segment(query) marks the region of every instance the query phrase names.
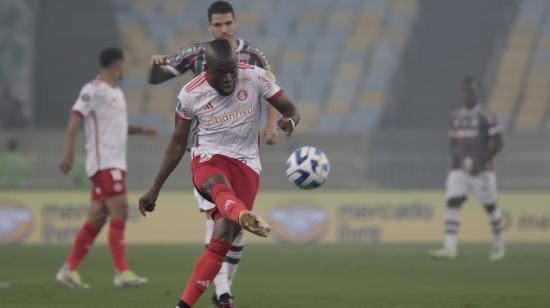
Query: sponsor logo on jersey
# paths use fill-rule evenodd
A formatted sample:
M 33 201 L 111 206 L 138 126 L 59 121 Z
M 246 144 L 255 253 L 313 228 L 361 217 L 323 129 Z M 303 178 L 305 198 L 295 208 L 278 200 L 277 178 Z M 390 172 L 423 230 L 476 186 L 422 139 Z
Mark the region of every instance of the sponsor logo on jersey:
M 329 213 L 324 209 L 300 202 L 294 202 L 289 205 L 277 206 L 272 209 L 268 216 L 268 220 L 272 227 L 275 238 L 279 241 L 285 243 L 298 243 L 315 242 L 319 241 L 328 230 L 329 224 Z
M 261 81 L 263 86 L 268 90 L 272 88 L 272 81 L 267 78 L 267 77 L 260 75 L 258 75 L 258 79 Z
M 214 90 L 210 89 L 206 90 L 204 90 L 200 92 L 196 95 L 194 97 L 195 101 L 198 102 L 199 102 L 208 96 L 214 94 Z
M 81 95 L 81 99 L 83 102 L 87 102 L 90 101 L 91 98 L 89 94 L 85 93 Z
M 256 106 L 252 106 L 247 108 L 225 114 L 218 116 L 210 116 L 208 117 L 204 120 L 201 119 L 205 125 L 212 125 L 223 124 L 229 122 L 235 121 L 239 119 L 247 117 L 254 114 L 256 110 Z
M 248 99 L 248 94 L 246 90 L 243 89 L 239 91 L 238 90 L 237 97 L 240 101 L 246 101 L 247 97 Z
M 5 243 L 18 243 L 23 241 L 29 235 L 32 230 L 34 220 L 32 212 L 26 208 L 7 201 L 0 201 L 0 244 Z

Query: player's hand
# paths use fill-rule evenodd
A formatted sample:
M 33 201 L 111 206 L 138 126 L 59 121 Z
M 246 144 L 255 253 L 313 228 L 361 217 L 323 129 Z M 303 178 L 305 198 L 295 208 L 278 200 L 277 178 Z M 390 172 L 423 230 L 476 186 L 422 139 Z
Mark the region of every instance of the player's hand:
M 150 190 L 144 195 L 139 199 L 139 207 L 138 205 L 139 210 L 143 217 L 147 216 L 146 215 L 146 212 L 150 212 L 154 211 L 156 205 L 156 201 L 158 197 L 158 192 L 152 191 Z
M 65 155 L 61 162 L 59 163 L 59 167 L 60 171 L 64 174 L 67 174 L 72 168 L 72 167 L 74 160 L 74 156 L 72 155 Z
M 166 65 L 167 64 L 168 56 L 164 55 L 153 55 L 151 58 L 151 65 L 154 66 Z
M 285 134 L 287 138 L 293 133 L 294 129 L 294 124 L 292 119 L 284 117 L 279 120 L 278 120 L 277 124 L 278 128 L 282 130 Z
M 146 136 L 152 139 L 156 138 L 156 137 L 158 134 L 158 129 L 150 127 L 146 127 L 145 129 L 144 127 L 143 134 Z
M 262 141 L 269 145 L 273 145 L 277 144 L 278 140 L 277 127 L 277 125 L 272 125 L 268 124 L 263 128 L 262 133 Z

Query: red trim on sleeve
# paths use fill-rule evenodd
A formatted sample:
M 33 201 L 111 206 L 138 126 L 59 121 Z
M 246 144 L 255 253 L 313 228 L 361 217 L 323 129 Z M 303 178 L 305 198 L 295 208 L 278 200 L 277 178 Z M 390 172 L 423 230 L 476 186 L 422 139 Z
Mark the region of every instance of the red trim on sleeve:
M 270 97 L 266 99 L 271 102 L 271 101 L 276 99 L 285 93 L 284 92 L 281 88 L 280 90 Z
M 84 116 L 81 111 L 77 110 L 72 110 L 72 113 L 79 115 L 81 118 L 84 118 Z
M 98 170 L 100 170 L 100 150 L 99 146 L 100 146 L 99 138 L 99 134 L 98 121 L 96 115 L 96 114 L 93 110 L 91 113 L 94 125 L 95 139 L 95 148 L 96 152 L 97 166 Z

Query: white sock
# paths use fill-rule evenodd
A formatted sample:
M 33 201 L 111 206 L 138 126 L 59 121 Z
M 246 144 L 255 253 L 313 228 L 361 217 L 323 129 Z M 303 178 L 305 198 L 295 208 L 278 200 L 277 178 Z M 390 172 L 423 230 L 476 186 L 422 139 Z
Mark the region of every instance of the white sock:
M 448 207 L 447 209 L 445 223 L 445 229 L 444 248 L 450 250 L 457 250 L 457 234 L 459 229 L 460 223 L 460 208 Z
M 237 270 L 242 253 L 244 242 L 244 233 L 245 232 L 241 231 L 234 240 L 231 248 L 229 252 L 228 252 L 220 270 L 214 280 L 215 286 L 215 292 L 218 297 L 223 294 L 227 293 L 227 294 L 231 295 L 231 286 Z
M 215 292 L 219 300 L 220 295 L 227 293 L 231 295 L 230 286 L 228 278 L 228 263 L 224 261 L 218 273 L 214 279 L 215 287 Z
M 233 242 L 231 249 L 228 253 L 226 259 L 227 266 L 228 270 L 227 272 L 229 284 L 231 286 L 239 265 L 239 262 L 242 257 L 245 240 L 244 235 L 244 231 L 241 231 L 237 236 Z
M 494 236 L 493 241 L 493 245 L 494 249 L 500 250 L 504 249 L 505 245 L 504 243 L 503 228 L 503 216 L 501 211 L 500 208 L 495 208 L 493 212 L 489 214 L 491 227 L 492 227 L 493 234 Z

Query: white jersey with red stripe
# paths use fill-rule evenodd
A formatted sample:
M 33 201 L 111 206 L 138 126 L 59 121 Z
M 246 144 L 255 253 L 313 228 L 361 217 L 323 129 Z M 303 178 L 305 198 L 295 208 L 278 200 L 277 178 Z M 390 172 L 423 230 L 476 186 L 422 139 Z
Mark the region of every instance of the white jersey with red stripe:
M 85 128 L 86 170 L 87 175 L 91 177 L 99 170 L 114 168 L 126 171 L 126 150 L 128 130 L 128 126 L 126 102 L 123 92 L 119 87 L 112 87 L 98 77 L 93 81 L 88 83 L 83 87 L 77 100 L 71 109 L 82 116 Z
M 260 117 L 262 105 L 262 97 L 269 101 L 283 94 L 280 87 L 269 77 L 264 69 L 247 64 L 239 64 L 237 80 L 233 94 L 226 96 L 221 96 L 209 83 L 205 72 L 199 75 L 183 87 L 178 96 L 178 103 L 175 114 L 180 118 L 190 120 L 196 117 L 198 121 L 197 128 L 197 136 L 191 152 L 193 156 L 203 156 L 207 158 L 216 153 L 240 160 L 260 174 L 261 168 L 259 143 Z

